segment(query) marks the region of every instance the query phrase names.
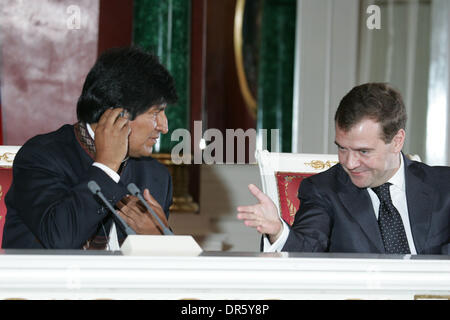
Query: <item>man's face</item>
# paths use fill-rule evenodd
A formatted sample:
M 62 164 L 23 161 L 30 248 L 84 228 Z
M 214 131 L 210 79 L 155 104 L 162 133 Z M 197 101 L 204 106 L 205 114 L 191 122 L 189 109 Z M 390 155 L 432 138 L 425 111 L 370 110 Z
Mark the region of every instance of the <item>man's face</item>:
M 364 119 L 355 125 L 347 132 L 341 129 L 336 125 L 336 133 L 335 142 L 338 147 L 338 155 L 340 163 L 349 176 L 354 185 L 360 188 L 370 188 L 378 186 L 388 181 L 395 173 L 400 165 L 400 152 L 403 146 L 405 135 L 405 131 L 401 128 L 390 143 L 385 143 L 381 138 L 382 133 L 380 124 L 371 119 Z
M 165 113 L 166 105 L 153 105 L 150 109 L 136 117 L 133 121 L 130 121 L 131 132 L 129 136 L 129 156 L 137 158 L 150 156 L 152 152 L 152 149 L 160 135 L 160 133 L 165 134 L 168 132 L 168 122 Z

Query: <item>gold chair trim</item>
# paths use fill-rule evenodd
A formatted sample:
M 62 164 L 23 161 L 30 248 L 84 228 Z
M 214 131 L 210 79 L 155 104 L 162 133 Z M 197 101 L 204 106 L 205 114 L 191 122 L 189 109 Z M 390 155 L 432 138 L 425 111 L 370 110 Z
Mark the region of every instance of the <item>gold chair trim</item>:
M 15 153 L 10 152 L 6 152 L 0 155 L 0 160 L 2 160 L 9 163 L 13 163 L 15 155 L 17 154 Z
M 310 162 L 305 162 L 304 164 L 311 167 L 316 170 L 322 170 L 327 168 L 331 168 L 331 167 L 339 162 L 335 161 L 331 161 L 329 160 L 325 161 L 317 160 L 313 160 Z

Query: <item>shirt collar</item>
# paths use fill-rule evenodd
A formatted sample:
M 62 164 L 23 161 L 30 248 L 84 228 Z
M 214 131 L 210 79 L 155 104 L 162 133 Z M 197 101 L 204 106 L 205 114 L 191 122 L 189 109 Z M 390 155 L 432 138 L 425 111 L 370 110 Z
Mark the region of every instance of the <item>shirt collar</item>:
M 389 182 L 394 186 L 401 189 L 403 192 L 405 189 L 405 180 L 404 165 L 404 161 L 403 156 L 404 155 L 400 154 L 400 166 L 399 168 L 394 175 L 387 181 Z
M 89 134 L 94 141 L 95 139 L 95 134 L 89 123 L 86 123 L 86 126 Z

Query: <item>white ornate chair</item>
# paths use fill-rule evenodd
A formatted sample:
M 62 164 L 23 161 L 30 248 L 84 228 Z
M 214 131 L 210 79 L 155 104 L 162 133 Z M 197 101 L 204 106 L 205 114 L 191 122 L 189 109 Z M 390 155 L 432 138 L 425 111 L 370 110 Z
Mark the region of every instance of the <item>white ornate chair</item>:
M 4 223 L 5 223 L 6 207 L 4 202 L 4 198 L 11 184 L 12 180 L 12 168 L 13 162 L 17 152 L 20 148 L 20 146 L 10 146 L 0 145 L 0 247 L 1 247 L 3 231 Z
M 263 192 L 271 198 L 275 203 L 282 218 L 292 226 L 295 214 L 299 208 L 300 202 L 297 196 L 299 186 L 301 181 L 305 178 L 323 171 L 338 163 L 338 156 L 333 154 L 308 154 L 282 153 L 270 152 L 266 150 L 257 150 L 255 156 L 257 162 L 259 167 L 261 177 Z

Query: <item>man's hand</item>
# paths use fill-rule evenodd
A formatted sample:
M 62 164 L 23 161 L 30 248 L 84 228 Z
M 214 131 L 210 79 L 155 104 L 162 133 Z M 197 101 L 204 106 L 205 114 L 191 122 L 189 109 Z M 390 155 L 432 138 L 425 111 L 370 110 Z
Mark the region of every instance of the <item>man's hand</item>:
M 116 204 L 119 209 L 119 213 L 128 225 L 139 234 L 162 234 L 162 228 L 145 207 L 136 196 L 126 196 Z M 152 197 L 148 189 L 145 189 L 143 195 L 146 201 L 159 217 L 163 223 L 167 222 L 164 211 L 157 201 Z
M 257 231 L 263 234 L 268 234 L 270 243 L 274 243 L 278 239 L 282 232 L 283 228 L 275 205 L 271 199 L 254 185 L 250 184 L 248 187 L 250 191 L 257 199 L 260 203 L 249 206 L 239 206 L 237 209 L 238 213 L 237 218 L 244 221 L 244 225 L 255 228 Z
M 103 113 L 95 127 L 95 138 L 96 156 L 95 161 L 105 165 L 117 172 L 128 151 L 128 137 L 131 131 L 129 123 L 128 116 L 119 116 L 124 109 L 120 108 L 108 109 Z

